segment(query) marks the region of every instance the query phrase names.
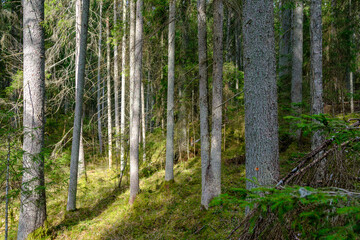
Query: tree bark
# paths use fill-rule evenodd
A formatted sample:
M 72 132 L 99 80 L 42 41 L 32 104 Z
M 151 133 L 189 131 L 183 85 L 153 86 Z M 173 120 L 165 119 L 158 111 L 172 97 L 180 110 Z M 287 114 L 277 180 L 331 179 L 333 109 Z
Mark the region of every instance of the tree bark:
M 111 114 L 112 110 L 111 97 L 111 72 L 110 68 L 111 62 L 110 38 L 110 33 L 109 18 L 107 18 L 106 21 L 107 44 L 107 112 L 108 132 L 108 157 L 109 169 L 113 168 L 112 167 L 112 118 Z
M 21 204 L 17 239 L 26 239 L 28 235 L 43 225 L 46 219 L 46 205 L 44 171 L 44 160 L 42 154 L 44 145 L 45 105 L 45 60 L 44 33 L 42 25 L 44 18 L 44 0 L 35 0 L 33 1 L 23 1 L 23 25 L 25 26 L 23 32 L 23 81 L 23 125 L 24 129 L 23 152 L 23 172 L 21 190 Z
M 116 134 L 115 139 L 116 153 L 117 157 L 120 149 L 120 123 L 119 102 L 119 85 L 120 87 L 119 78 L 119 72 L 118 65 L 119 67 L 118 52 L 118 45 L 117 36 L 115 36 L 114 39 L 114 94 L 115 102 L 114 100 L 115 116 L 115 132 Z M 116 27 L 117 23 L 117 0 L 114 0 L 114 14 L 113 12 L 114 18 L 114 28 Z
M 258 183 L 262 186 L 272 185 L 276 183 L 279 177 L 279 157 L 278 134 L 278 117 L 276 73 L 274 23 L 273 1 L 268 0 L 262 1 L 255 1 L 245 0 L 243 7 L 244 70 L 245 83 L 244 87 L 245 101 L 245 132 L 246 154 L 246 179 L 252 179 L 256 178 Z M 252 189 L 258 185 L 248 180 L 246 184 L 247 189 Z
M 98 55 L 97 84 L 97 119 L 98 131 L 99 145 L 99 149 L 101 155 L 102 153 L 103 142 L 102 137 L 102 127 L 101 118 L 102 114 L 101 97 L 101 55 L 102 35 L 102 13 L 103 1 L 101 0 L 100 3 L 100 11 L 99 15 L 100 15 L 99 27 L 99 31 L 98 50 Z
M 43 225 L 46 219 L 46 205 L 44 171 L 44 160 L 42 153 L 44 145 L 45 105 L 45 62 L 44 31 L 42 25 L 44 18 L 44 0 L 35 0 L 33 1 L 23 1 L 23 77 L 23 125 L 24 129 L 23 150 L 23 167 L 21 191 L 21 204 L 18 231 L 17 239 L 26 239 L 28 235 Z
M 142 74 L 142 55 L 143 33 L 143 18 L 142 14 L 143 6 L 143 0 L 137 0 L 136 5 L 136 24 L 135 47 L 135 60 L 134 79 L 133 92 L 132 115 L 130 129 L 130 196 L 129 203 L 132 204 L 135 200 L 135 198 L 139 191 L 139 143 L 140 121 L 140 93 Z
M 279 78 L 282 84 L 285 85 L 287 84 L 286 78 L 287 80 L 290 76 L 290 65 L 291 35 L 291 9 L 289 5 L 287 4 L 291 1 L 289 0 L 281 0 L 281 4 L 280 8 L 281 18 L 280 40 L 279 49 Z
M 169 5 L 169 26 L 168 49 L 168 84 L 167 107 L 167 127 L 166 150 L 166 155 L 165 178 L 166 181 L 170 181 L 174 179 L 173 167 L 174 163 L 174 81 L 175 75 L 174 77 L 175 63 L 175 0 L 170 0 Z
M 121 160 L 120 167 L 122 172 L 124 171 L 125 165 L 125 143 L 124 139 L 125 131 L 125 127 L 126 101 L 125 97 L 126 77 L 126 33 L 127 5 L 127 1 L 123 0 L 123 9 L 122 22 L 123 26 L 122 47 L 122 75 L 121 80 L 122 78 L 121 97 L 121 147 L 120 162 Z
M 222 92 L 223 86 L 222 82 L 223 64 L 223 19 L 224 15 L 223 10 L 223 0 L 214 0 L 214 22 L 213 39 L 214 43 L 213 64 L 213 82 L 212 115 L 212 125 L 210 159 L 207 163 L 207 165 L 202 165 L 204 180 L 202 203 L 205 208 L 208 208 L 210 201 L 215 197 L 221 194 L 221 162 L 222 128 Z
M 142 100 L 141 107 L 141 115 L 142 131 L 142 135 L 143 153 L 143 161 L 146 161 L 146 123 L 145 106 L 145 101 L 144 84 L 142 80 L 141 83 L 141 102 Z
M 311 50 L 311 114 L 323 114 L 323 94 L 322 71 L 322 19 L 321 0 L 311 0 L 310 12 L 311 14 L 310 24 Z M 312 149 L 314 149 L 322 143 L 324 139 L 319 130 L 313 134 L 312 139 Z
M 198 16 L 198 34 L 199 76 L 199 96 L 200 118 L 200 127 L 201 149 L 201 157 L 202 179 L 202 189 L 201 204 L 205 207 L 207 207 L 209 202 L 207 194 L 207 190 L 205 187 L 207 170 L 209 167 L 209 156 L 210 152 L 209 135 L 208 105 L 208 88 L 207 55 L 207 42 L 206 19 L 206 0 L 198 0 L 197 4 Z M 194 139 L 195 144 L 196 139 Z
M 67 211 L 71 211 L 76 209 L 77 178 L 79 151 L 81 127 L 81 123 L 83 103 L 84 82 L 85 78 L 85 67 L 86 53 L 88 25 L 89 4 L 89 0 L 82 0 L 82 8 L 80 34 L 79 57 L 76 66 L 78 69 L 76 75 L 77 82 L 76 95 L 75 112 L 74 125 L 72 147 L 71 155 L 70 172 L 70 176 L 68 196 L 67 207 Z
M 302 102 L 302 92 L 303 70 L 303 0 L 295 0 L 295 8 L 293 12 L 293 27 L 292 60 L 292 74 L 291 95 L 291 101 L 293 104 Z M 301 132 L 300 130 L 296 130 L 296 139 L 300 141 Z M 301 112 L 301 108 L 295 106 L 294 109 L 299 115 Z

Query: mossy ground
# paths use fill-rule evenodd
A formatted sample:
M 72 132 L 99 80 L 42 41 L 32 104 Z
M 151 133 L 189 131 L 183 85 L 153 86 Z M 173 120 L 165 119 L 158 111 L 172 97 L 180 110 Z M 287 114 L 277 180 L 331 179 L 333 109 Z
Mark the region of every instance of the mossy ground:
M 118 179 L 117 169 L 109 170 L 107 166 L 106 159 L 92 154 L 93 150 L 87 149 L 86 158 L 93 160 L 87 167 L 87 182 L 84 176 L 79 179 L 77 198 L 77 210 L 73 212 L 66 212 L 68 165 L 70 157 L 69 149 L 64 149 L 56 161 L 56 165 L 49 168 L 47 172 L 47 204 L 48 220 L 46 230 L 42 231 L 38 239 L 197 239 L 225 239 L 232 230 L 240 223 L 245 210 L 235 206 L 214 206 L 207 210 L 201 209 L 201 160 L 198 151 L 195 157 L 193 153 L 189 159 L 177 160 L 174 171 L 175 175 L 175 181 L 170 183 L 164 183 L 165 167 L 165 139 L 160 129 L 148 136 L 147 148 L 147 162 L 142 162 L 140 166 L 140 191 L 133 206 L 128 205 L 129 197 L 129 180 L 128 175 L 124 176 L 121 189 L 117 189 Z M 230 193 L 232 188 L 245 187 L 245 166 L 226 160 L 243 154 L 244 150 L 242 132 L 235 131 L 240 125 L 243 129 L 243 120 L 240 118 L 228 124 L 226 131 L 227 139 L 226 148 L 223 152 L 222 177 L 222 193 Z M 18 211 L 19 202 L 13 201 L 12 208 L 14 218 L 10 228 L 10 240 L 16 237 Z M 195 147 L 199 150 L 200 144 Z

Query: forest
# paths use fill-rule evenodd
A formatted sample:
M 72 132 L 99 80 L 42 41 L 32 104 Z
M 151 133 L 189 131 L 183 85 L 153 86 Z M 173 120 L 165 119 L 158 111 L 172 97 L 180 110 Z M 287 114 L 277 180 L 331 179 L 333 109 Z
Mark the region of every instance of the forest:
M 360 239 L 360 0 L 83 0 L 0 0 L 0 238 L 5 239 L 247 239 Z

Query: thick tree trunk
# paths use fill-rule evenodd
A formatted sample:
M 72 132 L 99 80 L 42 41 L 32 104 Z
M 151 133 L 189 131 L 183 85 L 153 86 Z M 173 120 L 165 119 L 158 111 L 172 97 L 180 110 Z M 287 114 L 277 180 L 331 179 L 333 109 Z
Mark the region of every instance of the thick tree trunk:
M 222 82 L 223 64 L 223 0 L 214 0 L 214 22 L 213 39 L 214 43 L 213 66 L 213 88 L 212 111 L 212 127 L 211 140 L 210 161 L 208 161 L 207 166 L 202 165 L 203 170 L 205 171 L 204 176 L 204 191 L 202 200 L 204 208 L 207 208 L 211 200 L 215 197 L 221 194 L 221 162 L 222 128 L 222 92 L 223 86 Z
M 175 0 L 170 0 L 169 5 L 169 33 L 168 42 L 169 40 L 168 47 L 168 84 L 167 107 L 167 128 L 166 151 L 166 159 L 165 176 L 165 180 L 169 181 L 174 179 L 173 169 L 174 161 L 174 81 L 175 75 L 174 77 L 175 63 Z
M 111 72 L 110 68 L 111 62 L 110 38 L 110 33 L 109 18 L 107 18 L 106 21 L 107 44 L 107 112 L 108 132 L 108 158 L 109 169 L 113 168 L 112 167 L 112 119 L 111 114 L 112 110 L 111 97 Z
M 120 85 L 119 80 L 119 72 L 118 65 L 119 67 L 118 52 L 118 43 L 116 35 L 114 38 L 114 94 L 115 102 L 114 100 L 115 106 L 114 104 L 115 112 L 115 131 L 116 135 L 115 138 L 116 152 L 117 158 L 119 153 L 120 147 L 120 123 L 119 102 L 119 89 Z M 114 0 L 114 30 L 117 24 L 117 0 Z
M 142 55 L 143 33 L 143 18 L 142 14 L 143 6 L 143 0 L 137 0 L 136 5 L 136 18 L 135 53 L 135 60 L 134 79 L 133 92 L 132 115 L 130 129 L 130 196 L 129 203 L 132 204 L 135 200 L 135 198 L 139 191 L 139 143 L 140 121 L 140 93 L 142 74 Z
M 23 172 L 21 190 L 21 204 L 17 239 L 26 239 L 28 235 L 43 225 L 46 219 L 46 205 L 44 171 L 44 160 L 42 154 L 44 145 L 45 105 L 45 60 L 44 33 L 42 23 L 44 20 L 44 0 L 34 0 L 32 1 L 23 1 L 23 25 L 27 27 L 23 31 L 23 125 L 24 129 L 23 150 Z
M 292 74 L 291 97 L 291 103 L 302 103 L 302 91 L 303 71 L 302 66 L 303 68 L 303 0 L 295 0 L 295 8 L 293 12 L 293 28 L 292 51 Z M 301 132 L 300 130 L 296 130 L 296 139 L 300 141 Z M 301 111 L 301 108 L 297 107 L 293 107 L 300 115 Z
M 102 13 L 103 1 L 101 0 L 100 3 L 100 11 L 99 16 L 100 14 L 99 28 L 99 32 L 98 49 L 98 53 L 97 80 L 97 120 L 98 130 L 99 148 L 100 154 L 102 154 L 103 141 L 102 138 L 102 127 L 101 118 L 102 114 L 101 97 L 101 55 L 102 35 Z
M 121 170 L 123 173 L 125 166 L 125 143 L 124 139 L 125 131 L 125 125 L 126 103 L 125 97 L 126 77 L 126 33 L 127 5 L 127 1 L 123 0 L 123 9 L 122 22 L 123 26 L 122 47 L 122 74 L 121 101 L 121 150 L 120 159 L 121 163 L 120 164 Z
M 243 7 L 244 70 L 245 78 L 244 92 L 245 94 L 245 132 L 246 154 L 246 178 L 251 179 L 256 178 L 259 184 L 263 186 L 274 184 L 278 180 L 279 174 L 279 157 L 278 134 L 278 117 L 276 73 L 274 22 L 273 1 L 268 0 L 262 1 L 257 1 L 245 0 Z M 247 189 L 251 189 L 258 186 L 254 183 L 247 180 L 246 185 Z
M 80 34 L 79 57 L 76 66 L 78 69 L 76 75 L 77 82 L 76 95 L 75 112 L 74 125 L 72 147 L 71 156 L 69 189 L 68 193 L 67 210 L 70 211 L 76 209 L 77 177 L 79 152 L 80 139 L 81 131 L 81 125 L 83 102 L 84 83 L 85 77 L 85 67 L 86 53 L 88 25 L 89 4 L 89 0 L 82 0 L 82 8 Z

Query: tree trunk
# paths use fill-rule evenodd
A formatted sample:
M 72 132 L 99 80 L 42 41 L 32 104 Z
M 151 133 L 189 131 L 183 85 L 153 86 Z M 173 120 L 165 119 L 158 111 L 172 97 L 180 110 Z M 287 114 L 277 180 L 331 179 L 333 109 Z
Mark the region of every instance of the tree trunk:
M 167 107 L 167 128 L 166 151 L 166 159 L 165 176 L 165 180 L 169 181 L 174 179 L 173 169 L 174 161 L 174 87 L 175 53 L 175 0 L 170 0 L 169 5 L 169 26 L 168 49 L 168 84 Z
M 102 137 L 102 127 L 101 118 L 102 114 L 101 97 L 101 55 L 102 35 L 102 13 L 103 1 L 101 0 L 100 3 L 100 11 L 99 15 L 100 15 L 99 27 L 99 31 L 98 50 L 98 55 L 97 84 L 97 119 L 98 131 L 99 145 L 99 149 L 101 155 L 102 153 L 103 142 Z
M 85 116 L 84 111 L 83 111 L 81 123 L 80 140 L 79 158 L 78 171 L 78 178 L 80 178 L 83 174 L 85 171 L 85 157 L 84 153 L 83 138 L 83 124 L 84 114 Z
M 207 55 L 207 41 L 206 18 L 206 0 L 198 0 L 197 4 L 198 16 L 198 34 L 199 76 L 199 96 L 200 118 L 201 151 L 202 178 L 202 191 L 201 204 L 207 208 L 209 203 L 207 189 L 205 187 L 207 171 L 209 167 L 209 156 L 210 152 L 209 135 L 208 108 L 208 88 Z M 194 146 L 196 140 L 194 138 Z
M 279 157 L 278 134 L 278 117 L 276 73 L 274 23 L 273 1 L 268 0 L 264 1 L 255 1 L 245 0 L 243 7 L 244 70 L 245 115 L 245 132 L 246 154 L 246 179 L 256 179 L 261 186 L 267 186 L 276 183 L 279 177 Z M 247 189 L 251 189 L 259 185 L 247 180 L 246 185 Z
M 118 64 L 119 66 L 118 57 L 118 45 L 117 36 L 114 36 L 114 90 L 115 106 L 114 104 L 115 112 L 115 129 L 116 135 L 115 140 L 116 148 L 116 152 L 117 158 L 120 148 L 120 124 L 119 103 L 119 85 L 120 87 L 119 78 L 119 73 Z M 117 2 L 118 1 L 114 0 L 114 26 L 114 30 L 117 24 Z
M 126 76 L 126 26 L 127 12 L 126 14 L 127 8 L 127 1 L 123 0 L 123 11 L 122 22 L 123 26 L 122 47 L 122 77 L 121 98 L 121 153 L 120 157 L 121 165 L 120 163 L 121 170 L 123 173 L 125 166 L 125 143 L 124 139 L 125 131 L 125 126 L 126 102 L 125 98 Z
M 295 8 L 293 12 L 293 27 L 292 60 L 292 74 L 291 97 L 291 103 L 302 103 L 302 94 L 303 68 L 302 70 L 303 64 L 303 0 L 296 0 L 295 4 L 296 4 Z M 300 130 L 296 130 L 296 139 L 300 141 L 301 132 Z M 301 107 L 294 107 L 294 109 L 299 115 L 301 112 Z
M 311 0 L 310 12 L 311 12 L 310 26 L 311 48 L 311 114 L 323 114 L 323 94 L 322 71 L 322 19 L 321 0 Z M 324 139 L 319 130 L 313 134 L 312 139 L 312 149 L 314 149 L 322 143 Z
M 109 18 L 107 18 L 106 21 L 107 44 L 107 112 L 108 132 L 108 157 L 109 169 L 113 168 L 112 167 L 112 123 L 111 110 L 112 112 L 111 106 L 112 108 L 111 99 L 111 72 L 110 67 L 111 61 L 110 40 L 110 35 Z
M 23 25 L 27 27 L 23 31 L 23 125 L 24 129 L 23 150 L 23 170 L 21 190 L 21 204 L 18 231 L 17 239 L 26 239 L 29 234 L 43 225 L 46 219 L 46 204 L 44 174 L 44 160 L 42 154 L 44 145 L 45 105 L 45 61 L 44 32 L 42 27 L 42 23 L 44 19 L 44 0 L 34 0 L 32 1 L 23 1 Z
M 143 0 L 137 0 L 136 5 L 136 24 L 135 47 L 135 59 L 134 80 L 133 91 L 132 114 L 130 129 L 130 196 L 129 203 L 132 204 L 135 200 L 135 198 L 139 191 L 139 143 L 140 121 L 140 93 L 142 74 L 142 55 L 143 33 L 143 18 L 142 14 L 143 6 Z
M 207 165 L 202 165 L 204 180 L 204 186 L 203 190 L 202 203 L 205 208 L 207 208 L 211 200 L 215 197 L 221 194 L 221 167 L 222 123 L 222 91 L 223 87 L 222 83 L 223 61 L 223 0 L 214 0 L 214 28 L 213 32 L 214 34 L 213 39 L 214 43 L 213 66 L 213 88 L 212 111 L 212 125 L 210 159 L 207 163 Z
M 70 171 L 70 176 L 68 196 L 67 207 L 67 211 L 71 211 L 76 209 L 77 178 L 79 151 L 81 127 L 81 123 L 83 103 L 84 82 L 85 78 L 85 67 L 86 53 L 88 25 L 89 4 L 89 0 L 82 0 L 82 8 L 80 34 L 79 57 L 76 63 L 76 68 L 78 68 L 76 75 L 77 87 L 76 92 L 75 115 L 71 156 Z
M 290 55 L 291 47 L 290 49 L 291 41 L 291 9 L 289 5 L 290 0 L 281 0 L 281 4 L 280 8 L 281 14 L 280 40 L 279 47 L 279 77 L 281 85 L 287 89 L 288 84 L 288 80 L 290 76 Z
M 141 99 L 142 103 L 141 104 L 141 112 L 142 134 L 143 152 L 143 161 L 146 161 L 146 123 L 145 106 L 145 99 L 144 88 L 144 84 L 142 80 L 141 83 Z

